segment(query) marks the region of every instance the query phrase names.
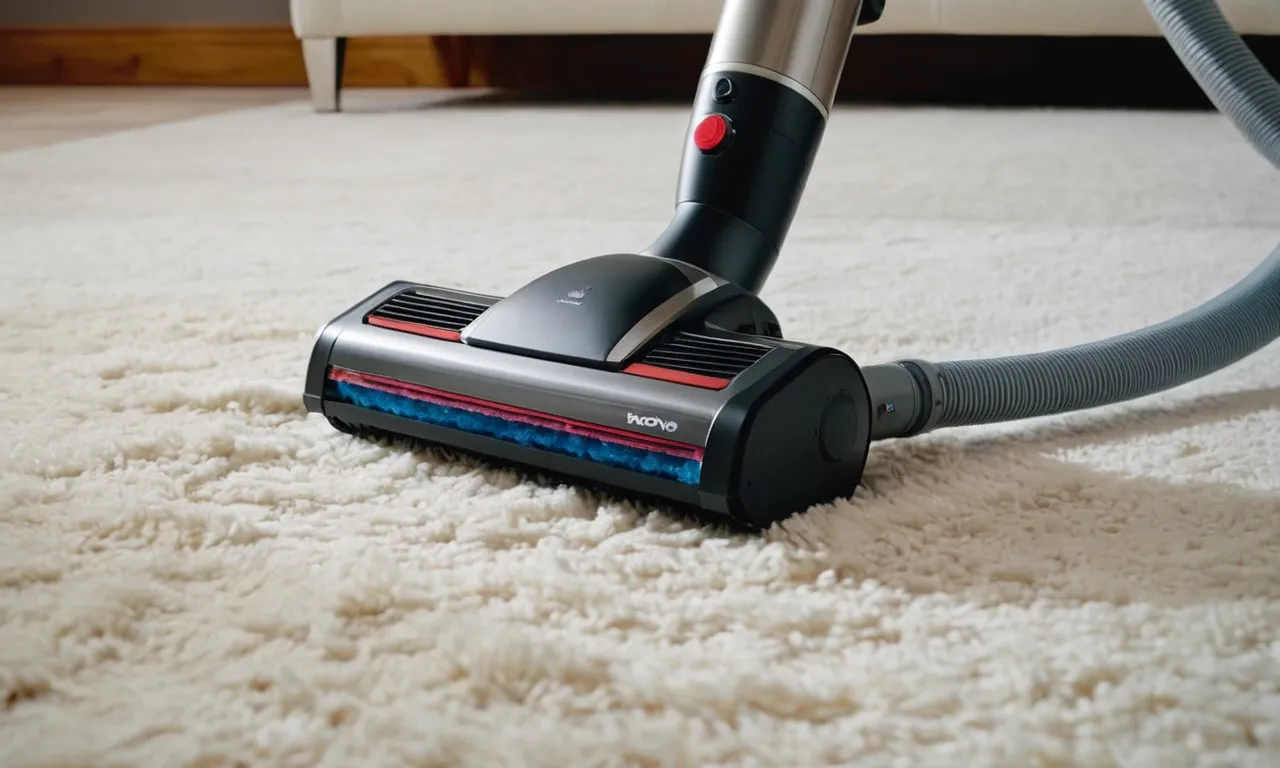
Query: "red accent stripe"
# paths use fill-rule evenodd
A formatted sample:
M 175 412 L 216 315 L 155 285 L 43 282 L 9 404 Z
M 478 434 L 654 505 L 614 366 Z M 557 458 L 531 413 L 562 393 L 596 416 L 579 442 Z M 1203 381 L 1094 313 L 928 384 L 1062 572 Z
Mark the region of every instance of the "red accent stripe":
M 728 386 L 731 380 L 680 371 L 639 363 L 635 363 L 622 370 L 624 373 L 698 387 L 719 390 Z
M 345 382 L 444 406 L 463 409 L 508 420 L 547 428 L 644 450 L 657 452 L 702 461 L 704 448 L 675 441 L 553 415 L 444 391 L 385 377 L 337 368 L 330 368 L 329 379 Z
M 461 332 L 437 328 L 421 324 L 391 319 L 379 316 L 369 316 L 366 321 L 371 325 L 444 340 L 457 342 L 461 340 Z
M 730 380 L 721 378 L 679 371 L 641 363 L 635 363 L 622 370 L 625 373 L 695 387 L 718 390 L 723 389 L 729 385 Z M 371 325 L 428 337 L 457 342 L 461 341 L 461 332 L 437 328 L 417 323 L 396 320 L 378 316 L 369 316 L 366 321 Z

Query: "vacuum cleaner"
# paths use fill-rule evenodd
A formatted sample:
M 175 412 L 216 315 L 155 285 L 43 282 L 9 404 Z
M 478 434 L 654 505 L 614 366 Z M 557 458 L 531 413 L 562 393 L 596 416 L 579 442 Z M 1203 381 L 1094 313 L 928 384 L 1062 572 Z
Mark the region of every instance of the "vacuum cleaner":
M 765 528 L 801 511 L 855 494 L 873 441 L 908 438 L 941 429 L 1042 416 L 1112 404 L 1165 390 L 1222 369 L 1280 337 L 1280 247 L 1228 291 L 1166 322 L 1082 346 L 1003 358 L 934 362 L 911 358 L 862 367 L 841 349 L 784 338 L 778 318 L 759 296 L 788 233 L 825 129 L 855 28 L 881 18 L 884 0 L 726 0 L 698 83 L 678 177 L 677 201 L 670 224 L 641 252 L 604 253 L 560 266 L 501 298 L 412 280 L 387 284 L 326 323 L 316 337 L 305 380 L 304 405 L 344 432 L 371 438 L 405 437 L 528 472 L 536 478 L 598 488 L 746 528 Z M 1211 0 L 1147 0 L 1147 5 L 1175 52 L 1213 102 L 1268 159 L 1280 167 L 1280 89 Z

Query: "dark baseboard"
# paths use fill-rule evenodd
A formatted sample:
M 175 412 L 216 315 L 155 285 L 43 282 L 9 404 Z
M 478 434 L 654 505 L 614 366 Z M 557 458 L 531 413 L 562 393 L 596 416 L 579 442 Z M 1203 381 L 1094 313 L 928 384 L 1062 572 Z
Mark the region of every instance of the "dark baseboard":
M 1158 108 L 1205 108 L 1208 102 L 1162 39 L 916 35 L 863 35 L 855 38 L 839 93 L 842 101 L 928 104 Z M 708 49 L 709 35 L 630 35 L 622 36 L 438 37 L 354 38 L 348 45 L 346 87 L 499 87 L 529 97 L 551 93 L 560 97 L 620 100 L 690 98 Z M 138 85 L 303 86 L 306 82 L 300 47 L 289 27 L 131 27 L 123 28 L 46 28 L 0 29 L 0 85 Z M 1280 37 L 1248 38 L 1250 46 L 1269 69 L 1280 73 Z

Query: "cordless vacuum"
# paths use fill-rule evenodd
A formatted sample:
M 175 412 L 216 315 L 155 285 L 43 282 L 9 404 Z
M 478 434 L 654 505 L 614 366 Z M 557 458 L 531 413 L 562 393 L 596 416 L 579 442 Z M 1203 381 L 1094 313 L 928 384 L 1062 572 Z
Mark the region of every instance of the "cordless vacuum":
M 827 123 L 855 27 L 880 18 L 884 0 L 726 0 L 700 79 L 684 146 L 674 217 L 648 248 L 638 253 L 609 253 L 566 264 L 500 298 L 417 282 L 395 282 L 378 290 L 325 325 L 316 338 L 306 377 L 304 403 L 338 429 L 357 435 L 409 437 L 545 476 L 641 497 L 747 527 L 765 527 L 812 506 L 853 495 L 859 483 L 872 441 L 915 436 L 937 429 L 1041 416 L 1110 404 L 1165 390 L 1228 366 L 1280 337 L 1280 250 L 1225 293 L 1169 321 L 1095 343 L 1037 354 L 947 362 L 903 360 L 861 367 L 842 350 L 784 338 L 778 318 L 758 296 L 785 240 Z M 1175 51 L 1216 105 L 1273 164 L 1280 165 L 1280 90 L 1210 0 L 1148 0 L 1148 6 Z

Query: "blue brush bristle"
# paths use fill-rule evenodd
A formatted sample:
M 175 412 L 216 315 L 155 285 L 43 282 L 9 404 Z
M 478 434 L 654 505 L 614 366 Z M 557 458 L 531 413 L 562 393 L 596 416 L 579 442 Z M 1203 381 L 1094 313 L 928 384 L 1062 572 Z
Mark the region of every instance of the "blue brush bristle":
M 636 448 L 488 415 L 441 405 L 341 381 L 329 381 L 334 399 L 367 409 L 494 438 L 517 444 L 593 461 L 598 463 L 696 486 L 700 480 L 701 463 L 696 460 Z

